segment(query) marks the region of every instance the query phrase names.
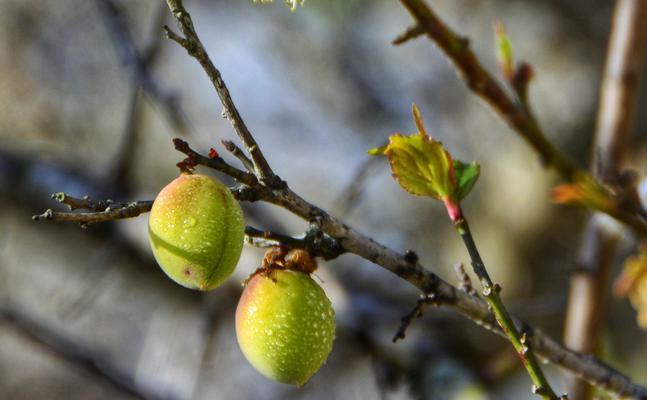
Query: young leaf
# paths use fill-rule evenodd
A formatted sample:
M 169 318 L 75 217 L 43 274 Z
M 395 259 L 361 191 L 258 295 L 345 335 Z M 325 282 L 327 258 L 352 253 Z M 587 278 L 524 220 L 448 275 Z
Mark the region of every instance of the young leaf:
M 495 25 L 495 30 L 497 54 L 497 59 L 503 76 L 510 82 L 512 82 L 514 76 L 513 59 L 512 46 L 508 36 L 507 35 L 503 24 L 499 20 Z
M 413 110 L 413 116 L 419 132 L 408 136 L 397 134 L 390 136 L 388 145 L 378 148 L 369 150 L 369 154 L 375 155 L 382 154 L 388 156 L 394 178 L 406 191 L 414 195 L 427 196 L 440 200 L 453 197 L 456 184 L 453 167 L 453 162 L 448 152 L 444 150 L 441 143 L 426 135 L 419 109 L 414 103 Z
M 605 212 L 613 211 L 616 207 L 612 199 L 612 195 L 608 189 L 598 183 L 592 176 L 587 173 L 579 173 L 575 178 L 573 183 L 562 184 L 555 187 L 552 193 L 553 201 L 559 204 L 570 204 L 583 206 Z
M 460 201 L 468 195 L 476 182 L 480 174 L 480 166 L 475 162 L 467 164 L 459 160 L 454 160 L 454 169 L 457 183 L 456 196 L 456 200 Z
M 427 196 L 443 201 L 451 212 L 456 218 L 460 218 L 460 208 L 458 204 L 470 191 L 479 176 L 479 166 L 475 163 L 468 164 L 452 159 L 451 155 L 445 150 L 440 142 L 427 135 L 420 112 L 418 108 L 414 103 L 413 108 L 413 116 L 418 132 L 408 136 L 397 134 L 390 136 L 388 145 L 369 150 L 369 154 L 374 155 L 384 154 L 388 157 L 394 178 L 408 192 L 415 195 Z

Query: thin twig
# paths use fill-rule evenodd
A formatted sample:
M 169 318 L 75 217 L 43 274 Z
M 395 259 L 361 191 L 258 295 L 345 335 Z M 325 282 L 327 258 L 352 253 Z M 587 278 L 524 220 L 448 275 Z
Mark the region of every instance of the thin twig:
M 203 156 L 192 149 L 187 142 L 175 137 L 173 140 L 174 148 L 188 156 L 184 162 L 189 165 L 202 165 L 222 172 L 234 178 L 239 182 L 256 189 L 265 191 L 258 181 L 254 174 L 240 170 L 228 164 L 220 156 L 208 157 Z
M 528 340 L 525 340 L 525 336 L 521 334 L 504 305 L 499 294 L 500 290 L 500 286 L 492 281 L 482 260 L 470 230 L 467 221 L 464 216 L 455 225 L 464 242 L 472 261 L 473 270 L 478 277 L 483 288 L 483 296 L 495 315 L 497 321 L 515 349 L 534 384 L 533 388 L 533 392 L 545 399 L 556 400 L 558 398 L 543 373 L 535 356 L 534 351 L 530 346 Z
M 112 203 L 103 210 L 90 209 L 94 211 L 82 212 L 56 212 L 50 209 L 46 210 L 43 214 L 31 216 L 33 220 L 48 220 L 59 221 L 76 222 L 80 224 L 84 227 L 90 224 L 120 219 L 132 218 L 138 216 L 143 213 L 149 212 L 154 201 L 137 201 L 129 203 Z
M 92 200 L 88 195 L 81 198 L 74 197 L 62 192 L 51 194 L 51 198 L 62 204 L 66 204 L 71 212 L 78 209 L 82 209 L 94 211 L 105 211 L 107 207 L 113 206 L 113 208 L 118 207 L 123 207 L 124 203 L 116 203 L 111 200 Z
M 237 109 L 232 99 L 229 91 L 221 76 L 220 72 L 214 65 L 203 46 L 195 30 L 191 17 L 184 7 L 181 0 L 167 0 L 168 5 L 184 36 L 182 37 L 165 27 L 168 38 L 176 42 L 186 49 L 189 54 L 199 62 L 209 77 L 222 103 L 226 115 L 240 139 L 249 153 L 254 164 L 257 177 L 271 187 L 276 184 L 276 177 L 256 141 L 248 129 Z
M 119 146 L 109 171 L 109 181 L 121 186 L 126 194 L 130 189 L 129 176 L 136 160 L 137 144 L 140 138 L 141 106 L 142 95 L 146 93 L 146 82 L 158 85 L 150 73 L 150 69 L 161 49 L 162 37 L 159 33 L 159 27 L 167 16 L 167 12 L 164 4 L 160 3 L 156 10 L 151 25 L 154 29 L 148 42 L 140 53 L 134 44 L 122 11 L 112 0 L 98 0 L 97 5 L 109 31 L 114 44 L 125 65 L 131 65 L 133 70 L 124 130 Z M 158 89 L 147 92 L 154 101 L 161 104 L 175 129 L 184 135 L 188 134 L 187 119 L 175 97 L 169 94 L 162 97 L 154 96 L 162 91 Z M 173 102 L 174 113 L 169 113 L 168 102 Z
M 406 29 L 406 30 L 396 37 L 391 43 L 395 45 L 399 45 L 416 38 L 426 33 L 426 32 L 423 26 L 419 24 L 414 24 Z
M 392 342 L 395 343 L 399 340 L 405 339 L 407 329 L 415 319 L 422 317 L 424 310 L 427 305 L 440 306 L 443 302 L 433 293 L 428 293 L 424 294 L 421 294 L 416 304 L 412 310 L 401 319 L 401 323 L 398 329 L 392 338 Z
M 594 137 L 594 149 L 591 170 L 597 178 L 606 183 L 614 184 L 622 170 L 628 139 L 633 130 L 645 63 L 645 48 L 647 44 L 647 1 L 619 0 L 616 3 L 609 43 L 604 75 L 600 91 L 600 100 Z M 591 215 L 584 231 L 578 259 L 578 270 L 571 276 L 564 338 L 565 344 L 578 351 L 591 354 L 595 353 L 606 317 L 609 277 L 618 238 L 618 233 L 610 230 L 601 215 Z M 572 399 L 576 400 L 588 398 L 589 387 L 575 376 L 571 376 L 568 383 Z
M 102 16 L 117 51 L 123 64 L 131 68 L 134 74 L 133 78 L 144 91 L 159 104 L 177 132 L 184 136 L 190 136 L 189 124 L 185 113 L 177 101 L 177 97 L 170 93 L 166 92 L 156 80 L 150 70 L 150 64 L 159 47 L 154 41 L 147 48 L 145 52 L 140 53 L 136 46 L 123 16 L 117 4 L 112 0 L 96 0 L 97 7 Z M 159 25 L 154 24 L 158 30 Z
M 341 191 L 339 196 L 334 202 L 331 208 L 336 215 L 345 216 L 360 204 L 368 182 L 375 167 L 379 165 L 380 159 L 376 157 L 368 157 L 355 171 L 348 184 Z

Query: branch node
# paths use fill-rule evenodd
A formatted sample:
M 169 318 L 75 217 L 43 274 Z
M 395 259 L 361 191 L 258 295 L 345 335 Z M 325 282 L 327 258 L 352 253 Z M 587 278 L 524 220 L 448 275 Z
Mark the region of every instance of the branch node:
M 442 304 L 441 300 L 437 294 L 432 292 L 428 292 L 420 295 L 416 305 L 412 310 L 401 319 L 401 324 L 392 339 L 392 342 L 395 343 L 399 340 L 404 339 L 406 335 L 406 331 L 413 321 L 414 320 L 421 317 L 425 306 L 430 305 L 436 307 Z
M 419 24 L 415 24 L 410 26 L 403 32 L 396 37 L 392 42 L 393 45 L 399 45 L 416 38 L 424 34 L 425 30 L 423 26 Z
M 245 154 L 234 142 L 227 140 L 221 140 L 221 142 L 226 149 L 228 151 L 237 158 L 238 158 L 248 172 L 253 173 L 255 172 L 253 163 Z
M 463 263 L 458 263 L 453 267 L 459 280 L 459 284 L 458 288 L 464 292 L 477 297 L 477 293 L 472 284 L 471 280 L 469 276 L 466 272 Z
M 419 259 L 419 257 L 415 251 L 411 249 L 407 249 L 404 255 L 404 259 L 408 264 L 412 264 L 414 265 L 418 263 Z

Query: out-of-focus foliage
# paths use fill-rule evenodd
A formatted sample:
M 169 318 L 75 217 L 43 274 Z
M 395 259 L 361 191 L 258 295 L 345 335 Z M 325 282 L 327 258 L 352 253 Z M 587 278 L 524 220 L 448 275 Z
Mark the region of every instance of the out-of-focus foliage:
M 614 289 L 617 295 L 622 296 L 628 296 L 637 312 L 637 321 L 643 329 L 647 330 L 647 244 L 643 244 L 638 254 L 630 257 L 625 261 L 622 273 L 616 281 Z

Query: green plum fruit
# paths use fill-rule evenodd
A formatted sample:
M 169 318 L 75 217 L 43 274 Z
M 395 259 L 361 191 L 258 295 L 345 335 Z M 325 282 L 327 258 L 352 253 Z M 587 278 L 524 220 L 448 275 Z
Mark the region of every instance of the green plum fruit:
M 154 201 L 150 215 L 148 228 L 151 247 L 156 260 L 164 272 L 177 283 L 188 288 L 202 290 L 210 290 L 221 284 L 234 270 L 242 251 L 245 225 L 242 210 L 228 188 L 214 178 L 203 175 L 183 174 L 163 188 Z
M 298 386 L 304 385 L 323 365 L 331 351 L 335 333 L 334 311 L 323 289 L 305 272 L 277 268 L 255 273 L 247 282 L 236 311 L 236 333 L 240 348 L 250 363 L 262 374 L 277 381 Z

